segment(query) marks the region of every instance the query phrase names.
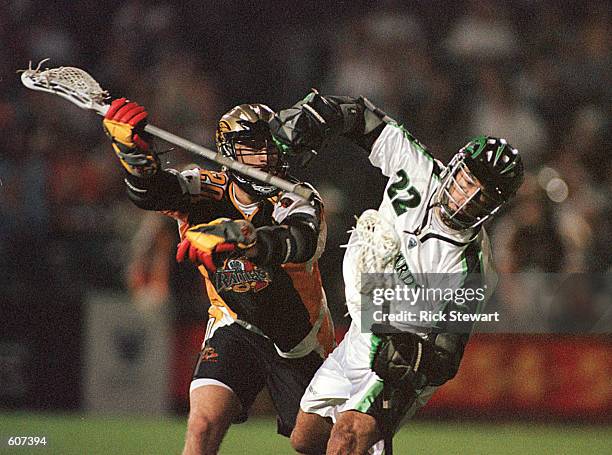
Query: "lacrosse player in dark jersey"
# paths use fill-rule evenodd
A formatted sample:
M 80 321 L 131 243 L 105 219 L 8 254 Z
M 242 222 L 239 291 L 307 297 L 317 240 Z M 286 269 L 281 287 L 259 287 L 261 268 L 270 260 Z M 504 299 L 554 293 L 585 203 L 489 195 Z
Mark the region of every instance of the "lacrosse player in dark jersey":
M 190 412 L 184 454 L 217 454 L 223 437 L 231 423 L 244 422 L 256 395 L 267 385 L 278 415 L 278 433 L 289 436 L 294 426 L 300 399 L 314 373 L 334 346 L 333 325 L 327 306 L 317 262 L 324 248 L 326 231 L 320 198 L 310 202 L 297 195 L 258 182 L 233 171 L 215 171 L 199 168 L 182 171 L 163 169 L 152 144 L 143 129 L 148 115 L 143 107 L 121 98 L 113 102 L 104 120 L 104 127 L 125 170 L 125 181 L 129 198 L 140 208 L 161 212 L 177 219 L 181 238 L 177 253 L 177 261 L 189 260 L 197 265 L 203 277 L 210 302 L 209 318 L 203 344 L 190 388 Z M 287 163 L 272 141 L 268 123 L 275 114 L 264 104 L 245 104 L 233 108 L 220 119 L 216 134 L 217 148 L 223 155 L 287 179 Z

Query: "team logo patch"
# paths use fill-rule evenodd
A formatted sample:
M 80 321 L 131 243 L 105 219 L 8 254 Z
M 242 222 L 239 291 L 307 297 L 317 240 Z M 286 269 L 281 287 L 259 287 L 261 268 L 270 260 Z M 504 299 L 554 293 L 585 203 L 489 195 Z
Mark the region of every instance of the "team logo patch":
M 218 360 L 219 354 L 217 353 L 216 352 L 214 348 L 210 346 L 207 346 L 202 350 L 201 355 L 201 360 L 207 362 L 217 362 Z
M 258 292 L 270 285 L 271 279 L 268 272 L 262 269 L 258 268 L 251 262 L 243 258 L 233 259 L 226 262 L 223 269 L 219 269 L 213 276 L 213 283 L 218 292 L 228 291 L 242 293 L 251 291 Z

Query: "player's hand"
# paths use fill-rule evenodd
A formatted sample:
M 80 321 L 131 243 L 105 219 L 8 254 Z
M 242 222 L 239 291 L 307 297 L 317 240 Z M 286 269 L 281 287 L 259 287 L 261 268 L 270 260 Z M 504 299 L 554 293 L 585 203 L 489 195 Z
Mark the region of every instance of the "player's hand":
M 146 177 L 154 174 L 160 166 L 156 154 L 150 151 L 151 147 L 148 141 L 149 137 L 144 131 L 147 121 L 148 114 L 143 106 L 139 105 L 124 98 L 120 98 L 113 101 L 103 120 L 103 126 L 106 133 L 111 139 L 113 147 L 122 164 L 130 174 L 140 177 Z
M 305 151 L 316 150 L 320 149 L 325 139 L 335 134 L 341 133 L 343 119 L 342 114 L 335 102 L 329 98 L 323 97 L 313 90 L 307 97 L 290 108 L 278 112 L 270 122 L 270 129 L 274 140 L 277 146 L 282 152 L 292 155 L 298 155 Z
M 384 381 L 388 381 L 393 387 L 400 388 L 408 387 L 416 390 L 428 385 L 439 386 L 456 376 L 469 335 L 464 334 L 446 333 L 430 334 L 427 338 L 408 332 L 387 333 L 389 326 L 375 324 L 371 327 L 373 335 L 379 339 L 373 356 L 371 367 Z
M 197 225 L 191 228 L 186 232 L 185 237 L 178 246 L 176 258 L 179 263 L 187 259 L 196 264 L 202 264 L 210 272 L 215 272 L 229 258 L 247 255 L 256 248 L 256 234 L 254 226 L 246 220 L 238 220 L 234 221 L 227 218 L 220 218 L 209 223 Z
M 421 371 L 421 362 L 425 340 L 415 334 L 407 332 L 391 333 L 382 333 L 385 329 L 379 330 L 375 324 L 372 328 L 373 336 L 378 337 L 378 342 L 372 360 L 371 368 L 381 379 L 395 388 L 417 390 L 427 385 L 427 379 Z

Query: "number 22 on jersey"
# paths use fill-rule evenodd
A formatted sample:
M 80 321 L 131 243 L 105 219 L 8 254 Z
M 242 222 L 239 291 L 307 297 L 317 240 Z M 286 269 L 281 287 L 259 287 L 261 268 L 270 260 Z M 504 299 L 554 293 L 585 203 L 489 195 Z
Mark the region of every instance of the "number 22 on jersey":
M 387 190 L 387 194 L 391 201 L 393 208 L 398 216 L 405 212 L 409 208 L 417 207 L 421 201 L 421 196 L 414 186 L 410 186 L 410 181 L 405 171 L 400 169 L 396 174 L 399 178 L 399 180 L 390 185 Z

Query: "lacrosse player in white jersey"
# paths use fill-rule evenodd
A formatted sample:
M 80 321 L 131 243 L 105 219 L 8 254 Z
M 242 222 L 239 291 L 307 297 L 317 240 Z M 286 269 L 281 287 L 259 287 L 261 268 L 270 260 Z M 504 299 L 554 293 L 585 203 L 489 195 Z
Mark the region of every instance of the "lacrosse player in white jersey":
M 442 314 L 478 314 L 496 285 L 496 276 L 492 267 L 490 245 L 482 223 L 492 218 L 513 196 L 523 181 L 523 167 L 519 153 L 503 139 L 480 135 L 458 151 L 447 166 L 434 159 L 412 135 L 364 98 L 325 96 L 313 92 L 291 108 L 279 112 L 271 122 L 272 135 L 278 146 L 291 153 L 319 149 L 331 138 L 342 136 L 369 152 L 369 161 L 389 179 L 378 211 L 368 210 L 360 217 L 349 241 L 343 264 L 347 304 L 353 321 L 345 338 L 320 367 L 303 396 L 291 443 L 295 450 L 307 454 L 352 454 L 381 453 L 383 448 L 389 453 L 392 436 L 403 419 L 411 416 L 426 403 L 437 388 L 456 375 L 471 328 L 471 322 L 426 322 L 418 320 L 382 326 L 363 317 L 365 294 L 371 294 L 374 288 L 364 289 L 361 279 L 362 272 L 392 272 L 396 282 L 422 287 L 433 286 L 431 277 L 443 275 L 454 290 L 472 288 L 487 293 L 482 299 L 454 299 L 437 302 Z

